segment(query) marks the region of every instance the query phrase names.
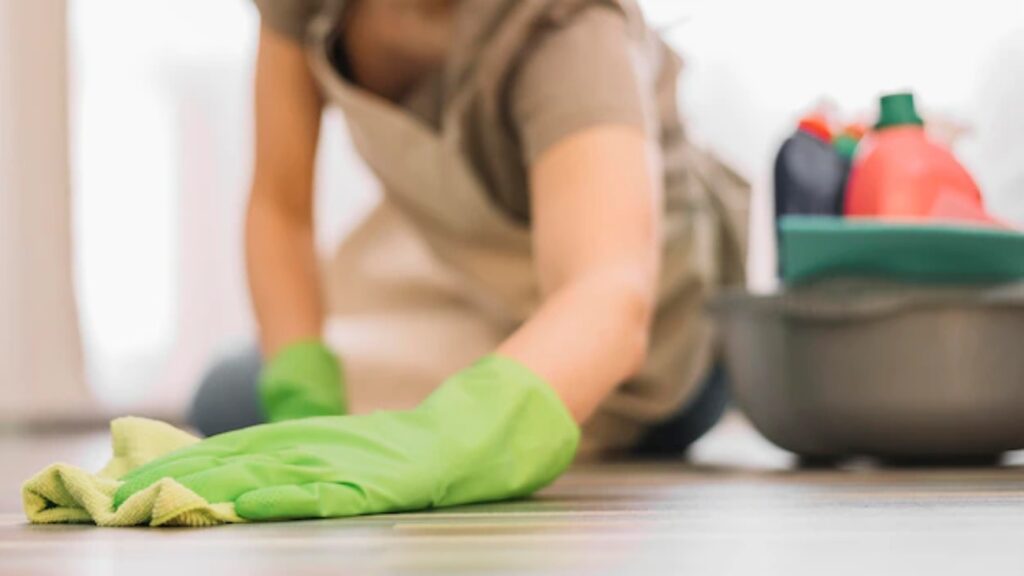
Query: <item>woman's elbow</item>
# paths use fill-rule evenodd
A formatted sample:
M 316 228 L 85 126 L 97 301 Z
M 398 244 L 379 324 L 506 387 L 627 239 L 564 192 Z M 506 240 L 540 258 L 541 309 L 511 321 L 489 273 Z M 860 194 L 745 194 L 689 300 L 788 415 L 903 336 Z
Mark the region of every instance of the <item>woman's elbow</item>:
M 624 286 L 617 299 L 622 307 L 622 326 L 621 333 L 622 348 L 628 362 L 629 374 L 632 375 L 639 371 L 646 363 L 649 351 L 652 320 L 656 310 L 656 298 L 652 290 L 635 286 Z

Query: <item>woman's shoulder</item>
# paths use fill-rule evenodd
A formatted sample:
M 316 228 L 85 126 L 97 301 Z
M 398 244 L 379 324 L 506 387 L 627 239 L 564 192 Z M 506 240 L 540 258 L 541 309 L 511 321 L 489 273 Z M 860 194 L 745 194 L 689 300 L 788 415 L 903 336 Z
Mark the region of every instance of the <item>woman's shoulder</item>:
M 586 130 L 607 125 L 634 127 L 656 139 L 660 138 L 661 117 L 676 123 L 669 111 L 661 111 L 662 102 L 674 102 L 672 95 L 661 91 L 674 90 L 674 82 L 658 82 L 662 76 L 673 76 L 667 47 L 657 41 L 657 34 L 647 26 L 634 0 L 477 0 L 489 9 L 466 13 L 449 71 L 445 93 L 451 105 L 446 112 L 461 131 L 481 179 L 517 219 L 529 220 L 529 187 L 528 168 L 559 142 Z
M 480 108 L 501 111 L 503 120 L 508 120 L 527 161 L 531 162 L 554 143 L 571 134 L 597 125 L 612 124 L 635 126 L 646 131 L 653 130 L 659 99 L 655 79 L 663 69 L 668 55 L 631 0 L 541 0 L 512 7 L 476 51 L 476 87 L 481 97 L 495 99 L 495 105 Z
M 516 0 L 480 0 L 473 10 L 461 3 L 453 54 L 455 71 L 474 70 L 478 76 L 503 84 L 507 77 L 516 75 L 530 60 L 548 60 L 553 63 L 548 68 L 599 64 L 608 52 L 630 50 L 642 65 L 646 59 L 657 65 L 664 57 L 664 46 L 658 42 L 657 33 L 648 26 L 636 0 L 538 0 L 527 2 Z M 452 74 L 456 78 L 466 75 Z

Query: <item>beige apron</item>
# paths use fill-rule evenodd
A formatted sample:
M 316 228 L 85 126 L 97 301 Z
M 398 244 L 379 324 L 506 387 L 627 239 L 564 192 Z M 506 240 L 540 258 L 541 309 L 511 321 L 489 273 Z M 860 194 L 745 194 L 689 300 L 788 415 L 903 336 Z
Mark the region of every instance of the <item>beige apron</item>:
M 326 97 L 344 111 L 355 147 L 383 183 L 384 200 L 338 251 L 323 274 L 330 318 L 326 338 L 345 360 L 351 405 L 355 412 L 413 407 L 450 375 L 494 349 L 538 308 L 540 301 L 528 226 L 512 219 L 495 204 L 465 158 L 457 124 L 472 95 L 468 83 L 450 99 L 437 130 L 400 107 L 349 84 L 329 63 L 327 41 L 335 21 L 327 13 L 314 20 L 309 31 L 310 65 Z M 584 427 L 583 452 L 628 448 L 648 426 L 667 417 L 690 397 L 710 365 L 714 347 L 712 329 L 702 310 L 708 293 L 720 280 L 742 268 L 742 232 L 725 225 L 723 197 L 708 197 L 708 189 L 728 185 L 734 198 L 746 199 L 735 181 L 722 182 L 722 176 L 706 166 L 707 159 L 694 150 L 692 167 L 678 184 L 685 194 L 667 194 L 687 206 L 666 211 L 663 273 L 649 361 L 636 377 L 620 387 Z M 726 272 L 720 265 L 724 258 L 730 263 Z M 723 245 L 732 251 L 723 257 Z

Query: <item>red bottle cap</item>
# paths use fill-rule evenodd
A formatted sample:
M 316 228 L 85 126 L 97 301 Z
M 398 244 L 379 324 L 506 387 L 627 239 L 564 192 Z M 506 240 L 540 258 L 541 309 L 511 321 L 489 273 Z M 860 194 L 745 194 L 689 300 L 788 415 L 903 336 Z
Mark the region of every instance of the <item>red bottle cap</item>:
M 818 138 L 827 143 L 832 143 L 832 131 L 827 119 L 820 115 L 811 115 L 805 117 L 800 121 L 798 129 L 803 132 L 807 133 Z

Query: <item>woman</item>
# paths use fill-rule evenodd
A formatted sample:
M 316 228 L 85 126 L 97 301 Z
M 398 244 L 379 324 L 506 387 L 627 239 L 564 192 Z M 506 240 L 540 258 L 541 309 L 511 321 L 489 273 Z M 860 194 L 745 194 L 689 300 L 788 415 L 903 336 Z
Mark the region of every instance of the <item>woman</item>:
M 173 477 L 212 502 L 231 502 L 240 516 L 252 519 L 339 516 L 405 510 L 508 498 L 531 493 L 560 475 L 578 451 L 681 452 L 719 418 L 725 401 L 722 379 L 714 377 L 713 327 L 701 312 L 709 294 L 723 284 L 742 281 L 748 191 L 740 179 L 687 142 L 675 103 L 679 61 L 644 22 L 634 0 L 298 0 L 256 0 L 263 18 L 256 81 L 256 166 L 247 224 L 248 268 L 266 367 L 253 360 L 232 361 L 214 372 L 198 393 L 193 419 L 207 434 L 268 421 L 274 423 L 224 434 L 159 460 L 128 476 L 117 502 L 163 477 Z M 326 104 L 344 110 L 355 145 L 385 187 L 382 206 L 342 247 L 321 283 L 314 251 L 312 184 L 321 113 Z M 348 399 L 364 399 L 359 411 L 376 410 L 407 389 L 405 409 L 348 417 Z M 343 319 L 332 346 L 324 343 L 326 316 Z

